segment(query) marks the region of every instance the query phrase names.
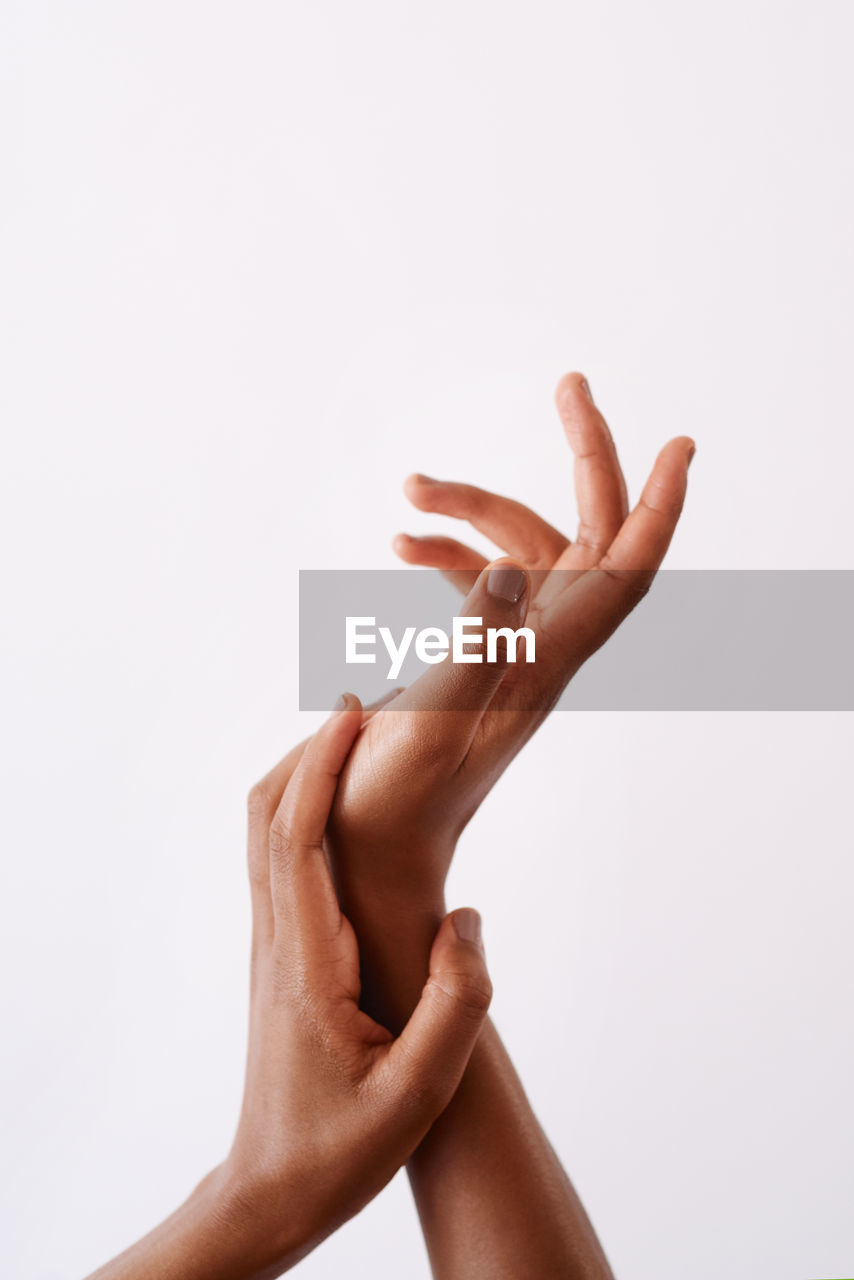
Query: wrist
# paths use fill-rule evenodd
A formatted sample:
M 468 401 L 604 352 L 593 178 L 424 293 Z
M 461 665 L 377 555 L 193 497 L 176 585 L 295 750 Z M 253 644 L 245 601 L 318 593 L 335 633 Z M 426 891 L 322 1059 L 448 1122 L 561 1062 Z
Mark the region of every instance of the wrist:
M 382 841 L 335 841 L 330 848 L 332 869 L 339 894 L 360 909 L 391 909 L 403 914 L 428 911 L 441 905 L 444 899 L 444 884 L 454 851 L 454 843 L 446 844 L 403 836 L 394 845 L 388 846 Z
M 353 926 L 359 943 L 362 1007 L 395 1034 L 399 1031 L 418 1002 L 429 973 L 429 957 L 438 928 L 446 913 L 444 897 L 441 892 L 422 895 L 390 892 L 386 885 L 380 893 L 362 888 L 350 896 L 342 908 Z
M 445 915 L 444 880 L 454 852 L 455 839 L 431 835 L 427 838 L 415 827 L 397 832 L 393 838 L 373 832 L 370 840 L 340 827 L 329 841 L 330 861 L 341 910 L 353 926 L 359 943 L 362 1007 L 391 1031 L 399 1031 L 416 1005 L 429 972 L 429 955 L 438 927 Z
M 274 1230 L 271 1223 L 262 1221 L 260 1206 L 247 1181 L 238 1177 L 230 1158 L 204 1178 L 185 1201 L 165 1220 L 130 1248 L 94 1273 L 88 1280 L 137 1280 L 141 1276 L 157 1276 L 159 1280 L 269 1280 L 297 1262 L 311 1247 L 307 1241 L 292 1235 L 281 1223 Z
M 238 1280 L 266 1280 L 289 1269 L 307 1255 L 326 1233 L 310 1214 L 305 1196 L 299 1194 L 301 1179 L 297 1170 L 276 1170 L 274 1177 L 262 1170 L 244 1167 L 232 1154 L 197 1189 L 200 1214 L 213 1238 L 221 1242 L 222 1257 L 229 1259 L 222 1276 Z

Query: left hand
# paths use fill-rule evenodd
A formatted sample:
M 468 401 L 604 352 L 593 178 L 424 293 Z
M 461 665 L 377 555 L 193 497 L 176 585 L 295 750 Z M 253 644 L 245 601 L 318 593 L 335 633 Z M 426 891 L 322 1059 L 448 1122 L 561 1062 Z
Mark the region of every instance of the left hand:
M 339 908 L 323 849 L 325 828 L 344 762 L 364 720 L 359 699 L 347 694 L 344 704 L 301 749 L 295 769 L 292 758 L 278 773 L 283 788 L 271 809 L 269 781 L 251 792 L 249 807 L 249 856 L 253 925 L 249 1046 L 243 1106 L 231 1153 L 175 1215 L 130 1251 L 97 1273 L 98 1280 L 174 1280 L 268 1280 L 289 1268 L 378 1193 L 404 1163 L 453 1096 L 484 1022 L 491 996 L 476 912 L 464 908 L 447 917 L 434 935 L 428 979 L 413 1014 L 397 1039 L 359 1008 L 360 982 L 357 938 Z
M 309 742 L 270 822 L 264 793 L 249 800 L 249 859 L 253 914 L 252 998 L 246 1086 L 240 1124 L 225 1168 L 244 1201 L 253 1203 L 272 1257 L 287 1255 L 296 1216 L 300 1255 L 366 1204 L 402 1166 L 454 1093 L 487 1012 L 491 991 L 482 950 L 473 936 L 479 923 L 475 912 L 458 911 L 444 921 L 434 939 L 428 982 L 408 1023 L 397 1039 L 360 1009 L 359 951 L 352 927 L 339 910 L 322 843 L 340 772 L 363 721 L 359 699 L 347 694 L 345 704 Z

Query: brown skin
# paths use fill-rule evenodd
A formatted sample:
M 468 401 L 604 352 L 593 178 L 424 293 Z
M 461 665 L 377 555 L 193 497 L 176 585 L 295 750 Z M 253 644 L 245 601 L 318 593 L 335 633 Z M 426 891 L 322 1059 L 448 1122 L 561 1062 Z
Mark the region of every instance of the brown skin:
M 95 1273 L 99 1280 L 263 1280 L 280 1275 L 371 1199 L 403 1165 L 455 1092 L 484 1020 L 491 996 L 476 911 L 457 910 L 434 933 L 426 985 L 405 1027 L 397 1039 L 361 1009 L 358 949 L 354 931 L 340 911 L 323 849 L 324 832 L 343 763 L 363 723 L 362 705 L 352 695 L 308 743 L 271 813 L 265 789 L 253 790 L 249 810 L 249 860 L 253 915 L 252 981 L 249 1044 L 243 1107 L 231 1152 L 174 1215 L 125 1253 Z
M 435 912 L 441 905 L 445 878 L 458 837 L 500 774 L 544 719 L 582 663 L 606 641 L 649 588 L 670 543 L 684 500 L 693 443 L 682 436 L 662 448 L 636 507 L 629 513 L 624 481 L 610 433 L 580 374 L 569 374 L 559 384 L 556 398 L 567 437 L 575 455 L 575 484 L 580 517 L 579 532 L 574 543 L 520 504 L 469 486 L 410 476 L 405 490 L 418 508 L 466 519 L 508 553 L 508 558 L 493 563 L 453 539 L 397 537 L 394 545 L 409 562 L 438 567 L 470 589 L 461 614 L 483 617 L 483 627 L 526 624 L 536 635 L 536 661 L 512 666 L 437 664 L 396 698 L 388 714 L 379 715 L 366 727 L 345 770 L 333 813 L 332 842 L 346 852 L 336 869 L 344 903 L 391 895 L 394 906 L 410 910 L 415 902 Z M 489 593 L 493 568 L 523 570 L 515 603 Z
M 480 1034 L 457 1092 L 409 1161 L 408 1171 L 435 1276 L 486 1280 L 542 1280 L 546 1278 L 612 1280 L 612 1274 L 595 1233 L 570 1182 L 533 1113 L 514 1068 L 494 1028 L 487 1022 Z M 391 1021 L 402 1019 L 401 1009 L 414 1002 L 422 968 L 420 942 L 426 945 L 437 924 L 431 913 L 409 906 L 401 897 L 395 910 L 385 898 L 390 915 L 384 918 L 379 908 L 371 917 L 369 927 L 390 974 L 396 973 L 395 984 L 389 983 Z M 298 764 L 306 744 L 299 744 L 256 787 L 256 802 L 270 814 Z M 376 706 L 364 723 L 383 712 Z
M 461 613 L 483 617 L 483 626 L 530 625 L 537 635 L 537 662 L 514 667 L 439 664 L 367 721 L 342 775 L 327 839 L 339 897 L 359 936 L 363 982 L 362 1005 L 392 1027 L 402 1026 L 422 989 L 435 927 L 444 914 L 444 882 L 460 833 L 504 768 L 540 724 L 582 662 L 602 644 L 647 591 L 671 540 L 683 503 L 693 442 L 679 437 L 661 451 L 635 511 L 628 513 L 626 488 L 610 433 L 581 376 L 572 373 L 560 382 L 555 399 L 573 452 L 580 527 L 574 543 L 520 504 L 470 487 L 411 477 L 405 488 L 418 507 L 469 520 L 513 557 L 495 563 L 524 571 L 523 591 L 515 602 L 489 593 L 489 564 L 478 553 L 448 538 L 396 539 L 397 549 L 408 561 L 442 569 L 469 593 Z M 583 1208 L 531 1110 L 495 1029 L 487 1023 L 453 1099 L 407 1166 L 434 1272 L 438 1280 L 609 1280 L 610 1269 Z M 258 788 L 271 812 L 303 750 L 301 743 L 268 776 Z
M 405 489 L 419 508 L 467 519 L 510 554 L 493 564 L 462 544 L 446 538 L 396 539 L 396 546 L 408 561 L 438 567 L 471 590 L 460 612 L 483 618 L 483 627 L 527 625 L 536 635 L 535 663 L 459 665 L 446 661 L 431 668 L 366 725 L 345 768 L 329 827 L 332 865 L 343 910 L 353 919 L 363 954 L 364 1004 L 399 1026 L 420 987 L 432 928 L 444 913 L 444 883 L 459 835 L 504 769 L 544 719 L 582 663 L 605 642 L 649 588 L 670 543 L 684 500 L 694 443 L 681 436 L 662 448 L 636 507 L 629 513 L 625 485 L 610 432 L 581 375 L 570 374 L 560 381 L 556 397 L 564 429 L 575 456 L 575 481 L 580 523 L 574 543 L 520 504 L 469 486 L 410 476 Z M 499 595 L 492 591 L 495 568 L 504 570 Z M 268 780 L 274 795 L 279 781 L 275 769 Z M 286 772 L 298 749 L 278 769 Z M 516 591 L 507 588 L 515 570 Z
M 461 612 L 483 617 L 483 625 L 528 625 L 536 634 L 536 663 L 511 668 L 434 666 L 366 726 L 344 771 L 330 829 L 332 862 L 340 899 L 360 938 L 365 1006 L 393 1027 L 403 1024 L 424 980 L 432 932 L 444 913 L 444 883 L 459 834 L 509 762 L 534 732 L 583 662 L 602 645 L 647 591 L 669 546 L 685 497 L 693 442 L 683 436 L 661 450 L 635 510 L 629 512 L 626 487 L 610 432 L 581 375 L 569 374 L 555 392 L 558 409 L 573 454 L 580 529 L 572 542 L 523 505 L 472 487 L 411 476 L 405 491 L 419 509 L 465 519 L 493 540 L 527 576 L 526 589 L 515 605 L 488 594 L 489 564 L 483 556 L 451 538 L 398 536 L 394 546 L 406 561 L 441 569 L 470 593 Z M 537 1122 L 495 1029 L 486 1025 L 455 1097 L 411 1160 L 408 1168 L 435 1277 L 439 1280 L 607 1279 L 612 1274 L 584 1211 Z
M 98 1277 L 264 1277 L 278 1275 L 378 1191 L 435 1120 L 407 1165 L 435 1275 L 442 1280 L 573 1280 L 611 1277 L 610 1269 L 579 1201 L 540 1128 L 494 1029 L 487 1023 L 471 1051 L 485 1012 L 487 986 L 481 950 L 444 923 L 444 880 L 460 832 L 504 768 L 544 718 L 575 671 L 608 637 L 646 591 L 668 546 L 682 506 L 693 444 L 682 437 L 662 449 L 636 509 L 628 515 L 625 486 L 609 431 L 580 375 L 568 375 L 557 388 L 558 407 L 576 459 L 576 486 L 581 524 L 574 544 L 524 507 L 480 490 L 413 477 L 406 486 L 417 506 L 467 519 L 511 554 L 519 591 L 490 593 L 490 574 L 481 572 L 463 610 L 495 626 L 526 623 L 537 631 L 535 666 L 436 666 L 364 726 L 342 776 L 325 842 L 342 907 L 357 928 L 366 988 L 360 994 L 355 935 L 337 905 L 319 848 L 334 784 L 360 720 L 354 699 L 338 721 L 351 729 L 327 729 L 330 753 L 313 777 L 310 837 L 293 838 L 294 780 L 304 776 L 302 743 L 252 791 L 250 851 L 254 922 L 252 1028 L 244 1110 L 232 1153 L 174 1216 Z M 485 564 L 484 558 L 452 539 L 404 539 L 396 545 L 406 560 L 441 568 L 467 589 Z M 396 1042 L 370 1015 L 403 1032 Z M 283 796 L 287 823 L 276 822 Z M 294 848 L 316 856 L 293 858 Z

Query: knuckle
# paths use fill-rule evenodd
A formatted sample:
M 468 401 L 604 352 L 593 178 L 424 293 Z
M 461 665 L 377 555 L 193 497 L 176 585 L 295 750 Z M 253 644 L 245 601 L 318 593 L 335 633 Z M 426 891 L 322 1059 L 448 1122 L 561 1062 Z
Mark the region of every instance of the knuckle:
M 431 980 L 444 997 L 451 1000 L 461 1014 L 475 1021 L 481 1021 L 490 1007 L 493 994 L 492 982 L 486 972 L 471 973 L 465 971 L 443 972 Z
M 623 593 L 632 601 L 633 605 L 639 603 L 649 592 L 654 575 L 654 571 L 633 569 L 619 569 L 613 568 L 606 557 L 598 565 L 598 571 L 604 574 L 618 585 Z
M 607 534 L 583 521 L 578 528 L 575 540 L 575 544 L 583 547 L 595 557 L 601 557 L 613 539 L 613 535 L 609 529 Z
M 268 782 L 266 778 L 253 785 L 248 793 L 247 802 L 247 809 L 250 820 L 269 820 L 274 810 L 275 802 L 270 790 Z
M 288 822 L 280 816 L 276 816 L 272 821 L 269 832 L 269 847 L 270 855 L 278 861 L 288 861 L 293 853 L 293 842 Z
M 467 976 L 458 989 L 457 996 L 459 1002 L 465 1009 L 479 1020 L 486 1014 L 492 1002 L 493 990 L 491 981 L 486 974 L 475 976 Z
M 425 1071 L 420 1063 L 408 1054 L 400 1068 L 397 1091 L 398 1097 L 411 1112 L 417 1115 L 440 1110 L 445 1099 L 446 1091 L 441 1071 Z
M 668 526 L 675 523 L 683 508 L 685 496 L 684 487 L 674 490 L 654 476 L 649 482 L 644 492 L 639 499 L 638 506 L 642 508 L 654 519 Z

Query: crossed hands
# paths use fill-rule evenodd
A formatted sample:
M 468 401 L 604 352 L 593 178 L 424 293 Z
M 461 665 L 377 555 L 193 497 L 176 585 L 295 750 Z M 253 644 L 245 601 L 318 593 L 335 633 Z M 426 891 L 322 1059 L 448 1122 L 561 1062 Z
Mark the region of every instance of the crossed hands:
M 439 664 L 394 698 L 367 710 L 350 694 L 313 738 L 293 749 L 251 792 L 249 807 L 249 866 L 253 919 L 250 1031 L 244 1101 L 230 1154 L 170 1219 L 95 1275 L 102 1280 L 156 1276 L 160 1280 L 259 1280 L 280 1275 L 366 1204 L 407 1161 L 435 1275 L 480 1280 L 506 1277 L 609 1277 L 607 1262 L 571 1185 L 532 1114 L 511 1065 L 486 1017 L 491 995 L 476 911 L 445 913 L 444 883 L 459 834 L 512 757 L 544 718 L 582 662 L 603 643 L 647 590 L 668 546 L 683 504 L 693 443 L 681 437 L 660 452 L 637 506 L 630 513 L 614 443 L 581 375 L 568 375 L 558 386 L 557 405 L 573 453 L 580 527 L 572 542 L 523 505 L 467 485 L 410 477 L 407 494 L 419 509 L 467 520 L 509 554 L 493 563 L 449 537 L 397 538 L 395 545 L 403 559 L 442 570 L 467 593 L 461 613 L 483 618 L 484 626 L 529 626 L 536 634 L 536 664 Z M 471 1162 L 476 1139 L 482 1160 Z

